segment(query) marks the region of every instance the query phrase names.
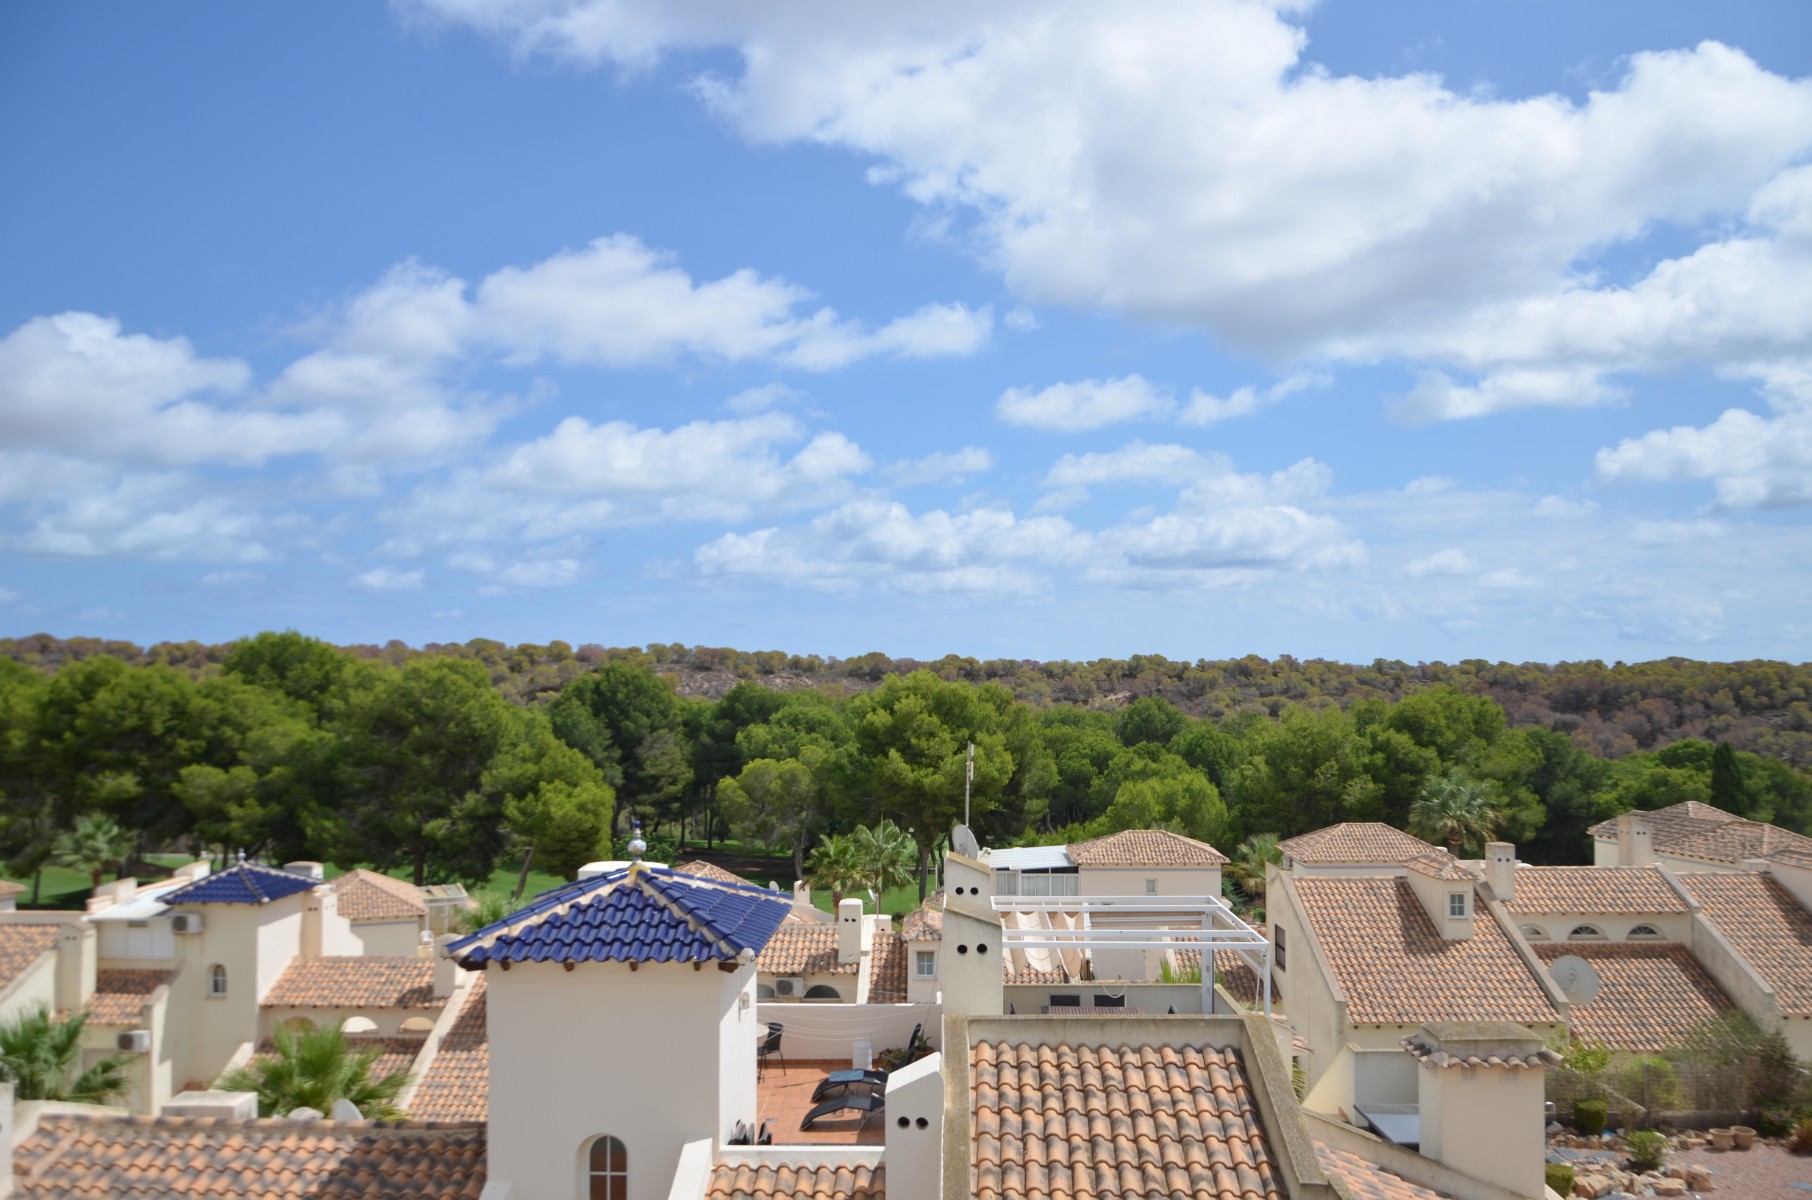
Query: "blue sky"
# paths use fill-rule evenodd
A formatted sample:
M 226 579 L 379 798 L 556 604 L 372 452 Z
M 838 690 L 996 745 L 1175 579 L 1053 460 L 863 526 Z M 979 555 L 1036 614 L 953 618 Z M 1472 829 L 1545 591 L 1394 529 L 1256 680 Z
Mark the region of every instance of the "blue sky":
M 1771 3 L 1094 3 L 670 5 L 627 0 L 400 0 L 303 6 L 11 4 L 0 15 L 0 577 L 0 631 L 211 641 L 282 627 L 338 641 L 680 642 L 835 654 L 1066 658 L 1112 655 L 1573 659 L 1812 657 L 1812 7 Z

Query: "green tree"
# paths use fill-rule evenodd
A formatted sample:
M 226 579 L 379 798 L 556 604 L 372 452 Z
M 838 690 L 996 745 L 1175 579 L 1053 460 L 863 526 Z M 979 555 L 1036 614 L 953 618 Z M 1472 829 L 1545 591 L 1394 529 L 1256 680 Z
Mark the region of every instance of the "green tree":
M 1709 784 L 1711 803 L 1721 809 L 1743 817 L 1749 816 L 1752 808 L 1749 790 L 1733 747 L 1727 741 L 1719 741 L 1711 757 Z
M 1267 866 L 1281 862 L 1282 856 L 1277 835 L 1270 833 L 1259 833 L 1244 839 L 1234 851 L 1226 868 L 1226 874 L 1246 895 L 1256 900 L 1262 900 L 1265 895 Z
M 884 819 L 876 825 L 859 827 L 849 837 L 867 880 L 867 884 L 878 896 L 890 888 L 907 884 L 914 880 L 916 860 L 916 845 L 912 837 L 889 820 Z
M 100 887 L 104 872 L 109 868 L 119 871 L 135 849 L 137 839 L 105 814 L 88 814 L 77 818 L 73 828 L 55 838 L 50 859 L 55 865 L 89 873 L 93 888 Z
M 724 778 L 717 786 L 717 807 L 736 834 L 772 846 L 783 843 L 791 850 L 796 876 L 804 873 L 804 852 L 813 830 L 821 821 L 818 782 L 811 769 L 796 757 L 780 761 L 763 758 L 750 761 L 735 778 Z M 806 746 L 803 751 L 808 757 L 821 758 L 825 752 L 815 746 Z
M 615 795 L 594 763 L 555 736 L 543 712 L 531 710 L 516 713 L 517 731 L 507 746 L 495 757 L 483 776 L 482 786 L 487 795 L 500 798 L 505 825 L 521 845 L 523 858 L 512 901 L 523 894 L 531 867 L 537 863 L 557 876 L 571 877 L 586 863 L 610 857 L 612 847 L 610 822 L 615 806 Z
M 54 1020 L 45 1004 L 0 1023 L 0 1066 L 14 1082 L 16 1100 L 44 1100 L 104 1104 L 125 1093 L 127 1058 L 112 1055 L 86 1068 L 81 1067 L 87 1013 L 84 1009 L 61 1020 Z
M 1291 836 L 1344 821 L 1383 820 L 1383 791 L 1367 771 L 1366 753 L 1351 716 L 1336 709 L 1314 710 L 1292 707 L 1279 722 L 1254 725 L 1247 735 L 1246 755 L 1233 776 L 1233 808 L 1244 829 Z
M 395 1101 L 412 1077 L 404 1070 L 376 1077 L 374 1068 L 383 1051 L 377 1047 L 355 1049 L 338 1028 L 297 1032 L 281 1029 L 275 1034 L 275 1055 L 226 1072 L 215 1086 L 224 1091 L 256 1092 L 261 1117 L 282 1117 L 299 1108 L 311 1108 L 327 1114 L 338 1100 L 349 1100 L 367 1120 L 399 1120 L 404 1116 Z
M 1429 781 L 1410 811 L 1410 832 L 1429 841 L 1444 842 L 1457 858 L 1463 845 L 1481 846 L 1493 836 L 1500 817 L 1492 784 L 1469 777 L 1463 768 L 1454 768 L 1445 775 Z
M 1183 732 L 1190 722 L 1188 718 L 1165 699 L 1157 696 L 1145 696 L 1132 701 L 1121 712 L 1116 723 L 1116 734 L 1123 745 L 1132 746 L 1144 743 L 1166 745 Z
M 336 647 L 293 631 L 263 632 L 234 646 L 222 666 L 225 673 L 297 701 L 319 717 L 324 717 L 344 690 L 352 670 L 352 659 Z
M 838 906 L 846 893 L 866 886 L 869 876 L 861 854 L 848 835 L 824 835 L 814 848 L 806 863 L 806 877 L 812 888 L 830 891 L 833 910 Z
M 654 825 L 688 789 L 692 781 L 692 758 L 682 735 L 684 712 L 669 683 L 646 669 L 627 662 L 613 661 L 569 684 L 549 706 L 548 713 L 556 735 L 592 760 L 616 790 L 619 811 L 612 816 L 613 837 L 625 806 L 641 813 Z

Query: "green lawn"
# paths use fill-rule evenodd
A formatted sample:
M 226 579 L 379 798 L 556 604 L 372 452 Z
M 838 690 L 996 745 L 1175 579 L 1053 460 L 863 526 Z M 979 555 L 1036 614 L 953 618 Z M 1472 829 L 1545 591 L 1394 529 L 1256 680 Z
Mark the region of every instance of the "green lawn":
M 87 873 L 61 867 L 47 866 L 43 868 L 38 908 L 72 910 L 82 910 L 91 891 L 91 880 Z M 21 884 L 28 890 L 17 898 L 18 908 L 31 907 L 33 878 L 29 873 L 21 877 L 6 876 L 9 881 Z

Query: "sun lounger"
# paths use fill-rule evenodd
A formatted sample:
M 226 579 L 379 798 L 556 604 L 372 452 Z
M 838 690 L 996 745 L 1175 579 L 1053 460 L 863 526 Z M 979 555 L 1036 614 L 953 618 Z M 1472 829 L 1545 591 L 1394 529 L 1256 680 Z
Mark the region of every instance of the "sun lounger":
M 803 1118 L 800 1130 L 809 1130 L 817 1119 L 839 1112 L 850 1111 L 863 1113 L 862 1126 L 866 1125 L 869 1116 L 885 1107 L 885 1091 L 858 1088 L 817 1104 Z

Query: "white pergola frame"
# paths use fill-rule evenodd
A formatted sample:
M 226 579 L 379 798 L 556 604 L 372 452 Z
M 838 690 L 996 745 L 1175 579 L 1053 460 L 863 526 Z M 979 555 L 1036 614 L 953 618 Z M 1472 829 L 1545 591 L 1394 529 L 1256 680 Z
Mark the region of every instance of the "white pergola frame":
M 1271 1019 L 1271 944 L 1262 933 L 1250 927 L 1218 896 L 1165 896 L 1135 896 L 991 896 L 994 912 L 1059 912 L 1083 916 L 1080 929 L 1002 929 L 1002 949 L 1163 949 L 1177 947 L 1201 951 L 1203 1013 L 1216 1012 L 1214 985 L 1216 953 L 1224 951 L 1235 954 L 1255 971 L 1265 1017 Z

